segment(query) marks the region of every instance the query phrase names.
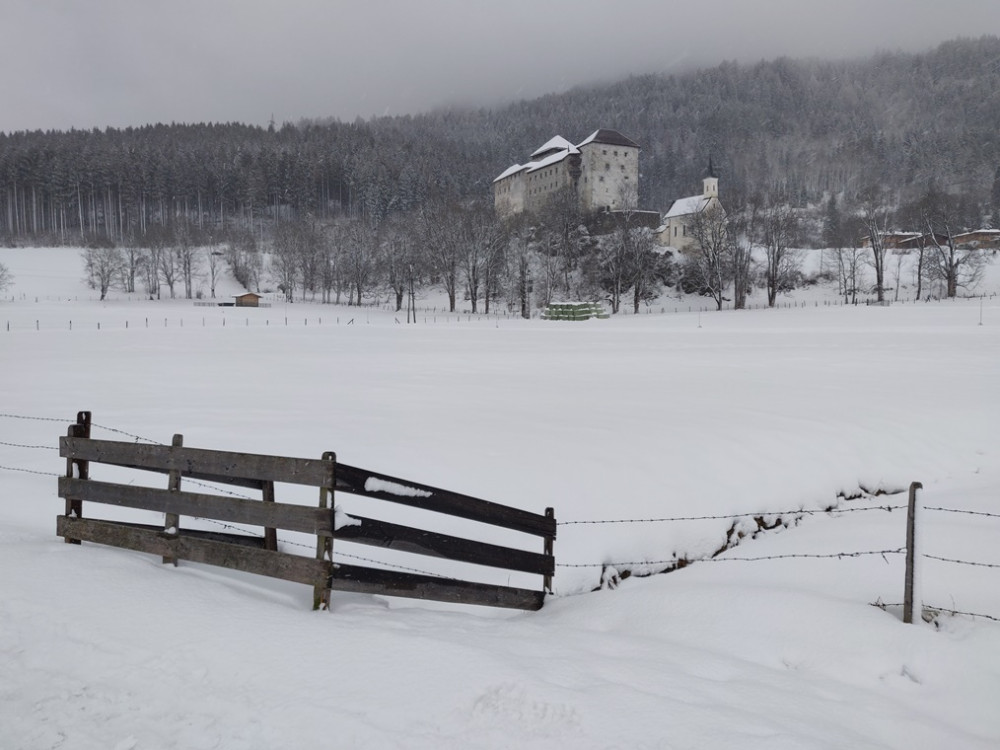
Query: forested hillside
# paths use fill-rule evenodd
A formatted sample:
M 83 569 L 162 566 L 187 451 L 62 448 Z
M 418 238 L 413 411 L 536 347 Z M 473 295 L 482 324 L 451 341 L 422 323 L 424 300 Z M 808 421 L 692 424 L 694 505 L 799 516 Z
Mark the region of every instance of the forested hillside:
M 452 110 L 350 123 L 316 122 L 265 128 L 236 124 L 158 124 L 122 130 L 0 133 L 0 238 L 10 243 L 62 243 L 144 236 L 152 226 L 181 218 L 204 229 L 267 224 L 275 218 L 307 212 L 321 219 L 345 212 L 376 225 L 393 213 L 408 211 L 432 199 L 487 198 L 493 177 L 557 133 L 578 141 L 600 126 L 618 129 L 642 145 L 640 202 L 644 208 L 664 210 L 672 198 L 693 192 L 710 153 L 722 172 L 723 192 L 761 192 L 797 207 L 817 203 L 834 193 L 848 206 L 866 189 L 877 184 L 900 204 L 920 196 L 931 184 L 944 191 L 961 193 L 991 213 L 1000 199 L 994 186 L 1000 154 L 1000 37 L 951 41 L 926 54 L 885 53 L 860 61 L 833 62 L 781 59 L 750 65 L 730 63 L 681 75 L 646 75 L 494 109 Z

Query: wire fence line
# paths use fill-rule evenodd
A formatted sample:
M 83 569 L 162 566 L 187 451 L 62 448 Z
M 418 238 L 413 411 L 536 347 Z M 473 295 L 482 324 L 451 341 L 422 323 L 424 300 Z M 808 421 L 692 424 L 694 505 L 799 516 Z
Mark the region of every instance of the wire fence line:
M 1000 622 L 1000 617 L 978 613 L 957 610 L 924 604 L 923 609 L 935 612 L 986 619 L 991 621 Z M 902 608 L 904 603 L 886 603 L 879 601 L 869 603 L 870 605 L 883 610 L 893 607 Z
M 0 441 L 0 445 L 10 447 L 30 449 L 59 450 L 57 446 L 24 444 Z
M 36 421 L 49 422 L 57 422 L 65 424 L 69 421 L 65 417 L 61 418 L 35 416 L 29 415 L 24 415 L 5 413 L 0 413 L 0 418 L 4 418 Z
M 906 505 L 880 505 L 854 508 L 839 508 L 831 507 L 823 509 L 806 509 L 802 508 L 790 510 L 762 511 L 756 511 L 716 515 L 694 516 L 681 516 L 627 519 L 572 520 L 558 522 L 557 526 L 586 525 L 634 524 L 691 521 L 716 520 L 732 520 L 745 517 L 760 517 L 850 513 L 880 510 L 890 512 L 895 510 L 906 509 Z
M 926 510 L 950 513 L 970 515 L 986 517 L 1000 518 L 1000 514 L 981 511 L 976 511 L 950 508 L 926 506 L 922 509 Z
M 757 556 L 711 556 L 691 559 L 676 557 L 659 560 L 639 560 L 585 563 L 556 563 L 556 568 L 577 569 L 639 568 L 664 567 L 663 572 L 680 568 L 696 562 L 753 562 L 789 559 L 848 559 L 880 555 L 888 563 L 887 555 L 905 554 L 906 546 L 901 548 L 828 553 L 797 553 Z M 558 526 L 628 524 L 644 524 L 722 520 L 735 522 L 739 518 L 772 518 L 784 516 L 800 517 L 819 514 L 838 514 L 877 511 L 891 512 L 906 509 L 906 505 L 890 505 L 886 504 L 851 508 L 830 507 L 818 509 L 795 508 L 795 509 L 695 516 L 677 516 L 622 519 L 579 519 L 559 522 Z M 449 578 L 439 574 L 337 551 L 336 556 L 441 578 Z M 925 553 L 921 553 L 921 557 L 947 563 L 990 569 L 1000 569 L 1000 564 L 965 560 Z M 925 510 L 937 512 L 1000 519 L 1000 513 L 936 506 L 925 506 Z M 0 419 L 8 419 L 67 424 L 66 418 L 7 413 L 0 413 Z M 122 429 L 91 422 L 92 427 L 136 440 L 158 445 L 166 444 Z M 235 497 L 252 500 L 257 498 L 209 483 L 187 478 L 186 483 Z M 62 477 L 61 473 L 0 464 L 0 471 L 19 472 L 50 477 Z M 58 446 L 1 441 L 0 446 L 29 450 L 58 450 Z M 254 535 L 254 530 L 208 518 L 194 518 L 241 534 Z M 939 611 L 1000 621 L 994 616 L 937 608 L 932 608 Z M 280 543 L 312 550 L 313 546 L 282 538 Z
M 20 467 L 15 467 L 3 465 L 0 465 L 0 470 L 33 474 L 54 477 L 60 477 L 64 475 L 58 473 L 24 468 Z
M 970 566 L 996 569 L 1000 568 L 1000 564 L 977 562 L 963 560 L 924 553 L 922 557 L 929 559 L 945 562 Z
M 676 557 L 663 560 L 650 560 L 607 562 L 601 563 L 556 563 L 556 567 L 573 568 L 599 568 L 638 567 L 682 564 L 686 566 L 696 562 L 750 562 L 785 559 L 838 559 L 880 555 L 901 554 L 905 553 L 905 547 L 892 549 L 829 553 L 792 553 L 751 557 L 729 557 L 713 556 L 689 559 Z

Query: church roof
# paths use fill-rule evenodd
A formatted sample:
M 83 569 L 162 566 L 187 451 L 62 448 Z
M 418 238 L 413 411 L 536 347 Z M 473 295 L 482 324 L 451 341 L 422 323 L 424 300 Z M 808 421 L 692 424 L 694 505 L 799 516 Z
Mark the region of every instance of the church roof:
M 673 202 L 663 218 L 666 219 L 694 214 L 702 212 L 708 205 L 712 198 L 711 196 L 697 195 L 678 199 Z

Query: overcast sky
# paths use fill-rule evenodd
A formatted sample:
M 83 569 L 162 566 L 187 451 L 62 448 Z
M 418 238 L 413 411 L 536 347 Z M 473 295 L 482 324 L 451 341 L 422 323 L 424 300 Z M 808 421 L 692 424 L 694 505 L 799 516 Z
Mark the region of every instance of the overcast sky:
M 663 0 L 409 0 L 3 0 L 0 17 L 0 131 L 139 125 L 158 122 L 241 122 L 260 125 L 332 116 L 348 121 L 375 115 L 415 113 L 446 104 L 490 105 L 562 91 L 579 84 L 613 80 L 631 73 L 675 72 L 728 60 L 750 61 L 781 56 L 855 57 L 882 50 L 920 51 L 953 37 L 1000 33 L 1000 0 L 714 0 L 710 2 Z

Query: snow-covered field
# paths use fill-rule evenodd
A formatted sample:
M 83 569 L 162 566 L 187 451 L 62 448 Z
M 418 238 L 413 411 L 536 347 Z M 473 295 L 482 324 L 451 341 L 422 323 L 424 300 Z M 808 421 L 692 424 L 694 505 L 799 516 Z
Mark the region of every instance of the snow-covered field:
M 666 312 L 578 324 L 444 315 L 428 300 L 417 325 L 397 324 L 395 312 L 300 303 L 250 311 L 117 297 L 101 304 L 82 284 L 77 250 L 4 250 L 0 259 L 16 277 L 0 306 L 0 748 L 297 748 L 317 745 L 376 748 L 997 748 L 1000 743 L 1000 623 L 984 617 L 940 614 L 934 624 L 903 625 L 898 606 L 903 590 L 905 511 L 852 509 L 905 504 L 905 494 L 845 500 L 863 488 L 895 492 L 921 480 L 926 506 L 1000 515 L 1000 297 L 1000 267 L 989 267 L 981 299 L 855 307 L 826 306 L 836 293 L 816 287 L 788 300 L 807 304 L 793 309 L 697 313 L 701 300 L 662 300 Z M 55 536 L 59 437 L 82 409 L 93 411 L 96 438 L 123 439 L 104 426 L 165 443 L 180 432 L 189 446 L 311 457 L 332 449 L 347 463 L 537 511 L 553 505 L 560 522 L 554 596 L 535 614 L 333 593 L 331 612 L 310 612 L 310 589 L 199 565 L 162 566 L 158 558 L 96 545 L 68 546 Z M 924 510 L 921 528 L 926 553 L 985 565 L 925 559 L 924 603 L 933 607 L 1000 618 L 1000 517 Z M 804 514 L 799 522 L 667 575 L 633 576 L 596 593 L 604 566 L 639 572 L 661 570 L 676 556 L 699 559 L 722 547 L 728 529 L 755 530 L 751 515 L 832 507 L 853 512 Z M 570 524 L 676 516 L 720 516 L 716 520 Z M 376 557 L 371 549 L 339 544 L 338 551 Z M 358 499 L 337 498 L 350 512 Z

